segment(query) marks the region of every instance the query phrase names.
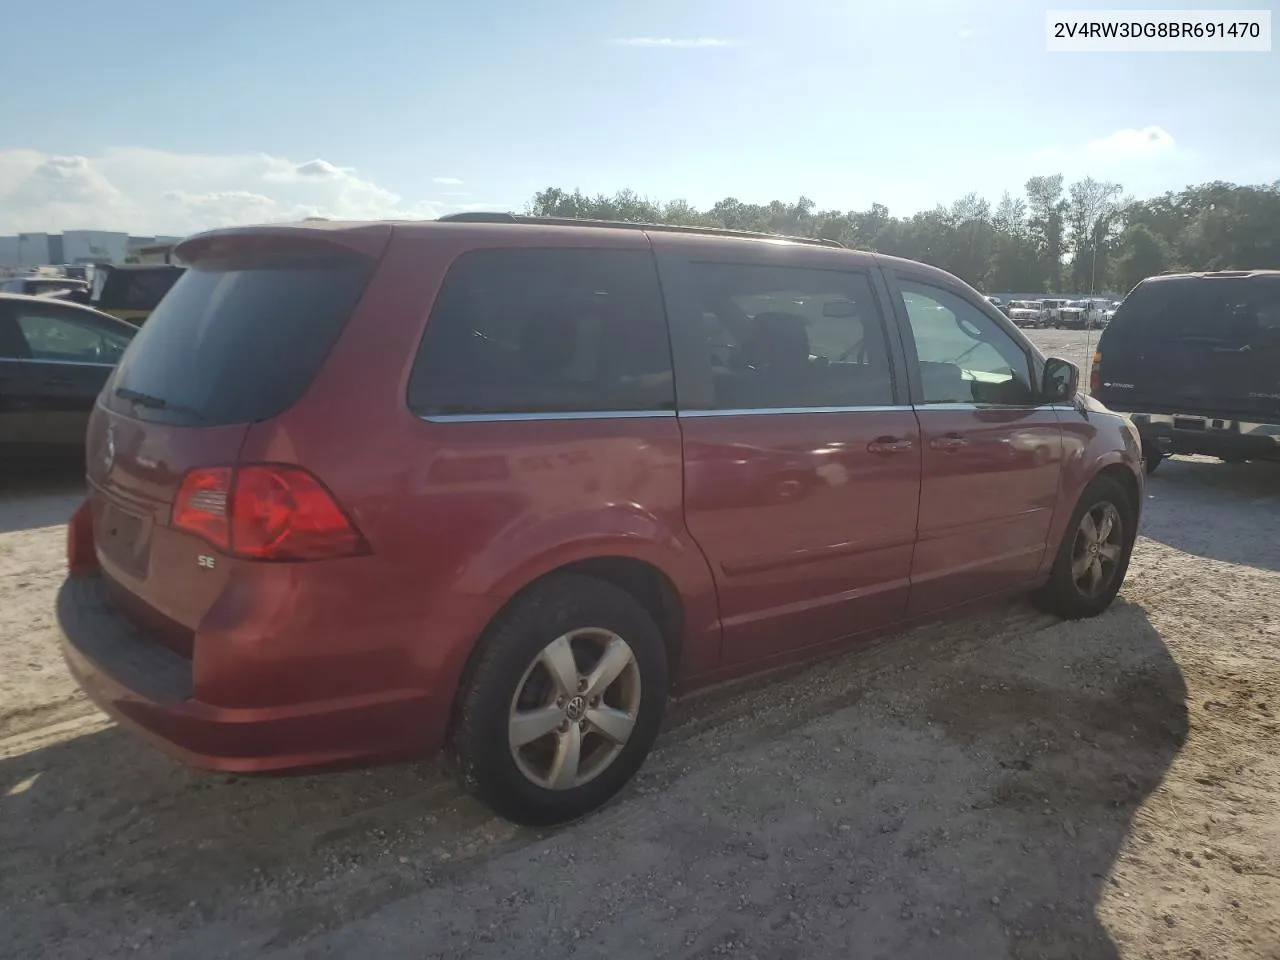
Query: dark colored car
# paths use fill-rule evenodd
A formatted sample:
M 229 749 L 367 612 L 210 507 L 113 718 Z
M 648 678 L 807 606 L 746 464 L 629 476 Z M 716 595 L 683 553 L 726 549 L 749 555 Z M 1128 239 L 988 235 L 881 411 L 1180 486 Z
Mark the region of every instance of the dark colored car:
M 570 819 L 603 803 L 630 780 L 655 741 L 667 696 L 814 656 L 982 598 L 1031 590 L 1047 608 L 1072 618 L 1101 613 L 1119 590 L 1138 525 L 1143 480 L 1136 431 L 1078 393 L 1075 367 L 1040 355 L 1023 334 L 970 287 L 936 268 L 817 242 L 686 229 L 473 215 L 423 223 L 308 224 L 222 230 L 185 240 L 178 253 L 191 266 L 140 331 L 102 394 L 88 432 L 88 500 L 69 524 L 69 575 L 57 603 L 70 670 L 97 703 L 147 739 L 196 765 L 231 771 L 301 770 L 451 750 L 465 784 L 505 816 L 536 824 Z
M 96 265 L 92 285 L 87 302 L 95 308 L 137 326 L 144 322 L 184 271 L 184 267 L 173 265 L 106 265 Z
M 136 331 L 133 326 L 96 311 L 52 298 L 0 293 L 0 458 L 17 455 L 71 452 L 83 448 L 87 426 L 97 396 Z
M 1280 458 L 1280 271 L 1240 271 L 1159 276 L 1142 281 L 1121 303 L 1100 338 L 1091 373 L 1091 393 L 1110 408 L 1129 414 L 1142 436 L 1147 470 L 1152 472 L 1167 454 L 1207 454 L 1229 462 Z

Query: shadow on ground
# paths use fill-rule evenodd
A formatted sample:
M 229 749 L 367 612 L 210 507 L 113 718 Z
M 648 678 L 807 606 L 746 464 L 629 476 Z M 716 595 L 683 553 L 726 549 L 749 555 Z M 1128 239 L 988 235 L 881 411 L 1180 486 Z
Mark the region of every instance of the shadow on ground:
M 39 459 L 0 460 L 0 534 L 65 524 L 84 495 L 85 487 L 83 457 L 63 457 Z
M 11 956 L 110 956 L 138 947 L 141 955 L 212 958 L 249 955 L 421 957 L 710 956 L 956 958 L 1009 956 L 1114 957 L 1118 953 L 1094 912 L 1138 807 L 1158 785 L 1187 736 L 1185 689 L 1179 669 L 1140 606 L 1122 604 L 1095 622 L 1058 623 L 1017 610 L 915 633 L 751 690 L 684 707 L 632 791 L 612 808 L 558 832 L 539 834 L 499 823 L 458 793 L 436 765 L 420 765 L 293 779 L 239 779 L 188 772 L 114 728 L 0 760 L 0 920 Z
M 1148 509 L 1140 532 L 1145 536 L 1196 556 L 1280 571 L 1280 462 L 1226 464 L 1211 458 L 1175 458 L 1166 460 L 1147 481 Z

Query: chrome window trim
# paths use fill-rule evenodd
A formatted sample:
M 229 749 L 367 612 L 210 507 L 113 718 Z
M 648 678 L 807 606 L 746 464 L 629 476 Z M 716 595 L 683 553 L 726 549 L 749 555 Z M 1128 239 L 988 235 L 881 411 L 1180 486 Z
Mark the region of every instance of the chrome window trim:
M 680 410 L 677 416 L 684 418 L 805 414 L 852 413 L 876 413 L 910 411 L 914 409 L 909 405 L 869 405 L 864 406 L 793 407 L 761 408 L 706 409 Z
M 935 410 L 965 411 L 996 410 L 1032 412 L 1052 410 L 1072 410 L 1071 405 L 1007 406 L 953 403 L 914 406 L 909 404 L 893 405 L 755 408 L 668 410 L 541 412 L 531 413 L 438 414 L 418 415 L 419 419 L 433 423 L 517 422 L 626 419 L 689 418 L 809 414 L 883 413 Z
M 80 366 L 98 368 L 112 368 L 116 365 L 112 363 L 89 362 L 85 361 L 56 360 L 29 358 L 0 357 L 0 362 L 17 363 L 26 363 L 48 365 L 73 366 Z
M 523 413 L 441 414 L 418 415 L 425 422 L 439 423 L 516 422 L 537 421 L 586 420 L 674 418 L 677 414 L 673 410 L 627 410 L 625 411 L 578 411 Z
M 920 404 L 915 407 L 920 411 L 935 410 L 966 411 L 990 410 L 1031 412 L 1053 410 L 1063 411 L 1076 409 L 1070 404 L 1051 404 L 1017 405 L 965 403 L 952 403 Z

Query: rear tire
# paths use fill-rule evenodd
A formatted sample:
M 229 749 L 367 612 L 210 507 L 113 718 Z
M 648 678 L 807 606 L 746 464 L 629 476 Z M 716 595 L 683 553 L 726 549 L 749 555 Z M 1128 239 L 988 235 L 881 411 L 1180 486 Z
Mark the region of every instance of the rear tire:
M 633 596 L 608 582 L 577 574 L 553 576 L 516 599 L 490 627 L 461 686 L 451 745 L 464 786 L 497 813 L 519 824 L 541 826 L 577 819 L 606 803 L 637 773 L 657 737 L 667 695 L 667 663 L 662 634 L 651 616 Z
M 1101 476 L 1094 479 L 1083 492 L 1061 541 L 1049 580 L 1032 598 L 1041 608 L 1065 619 L 1080 619 L 1096 616 L 1108 608 L 1119 591 L 1126 573 L 1136 532 L 1135 508 L 1123 486 L 1108 477 Z

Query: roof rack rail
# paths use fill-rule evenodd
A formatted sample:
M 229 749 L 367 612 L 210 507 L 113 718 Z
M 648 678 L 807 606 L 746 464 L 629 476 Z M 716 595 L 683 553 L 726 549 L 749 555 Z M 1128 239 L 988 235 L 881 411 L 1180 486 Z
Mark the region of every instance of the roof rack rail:
M 715 227 L 707 227 L 636 222 L 520 215 L 505 213 L 477 211 L 447 214 L 438 218 L 438 222 L 469 223 L 492 223 L 573 226 L 639 230 L 761 239 L 780 240 L 845 249 L 845 244 L 833 239 L 793 236 Z

